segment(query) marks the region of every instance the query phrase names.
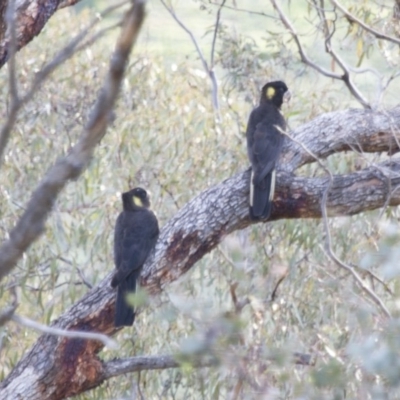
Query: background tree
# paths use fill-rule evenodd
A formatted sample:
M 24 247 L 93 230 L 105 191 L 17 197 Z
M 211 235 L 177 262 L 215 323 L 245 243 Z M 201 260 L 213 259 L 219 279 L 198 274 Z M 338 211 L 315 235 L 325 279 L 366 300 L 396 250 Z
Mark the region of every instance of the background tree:
M 397 313 L 398 270 L 396 245 L 398 241 L 397 218 L 399 167 L 397 159 L 400 112 L 398 105 L 398 4 L 391 2 L 276 2 L 194 2 L 195 9 L 173 8 L 169 2 L 152 3 L 141 45 L 124 78 L 113 125 L 104 138 L 105 127 L 114 117 L 110 114 L 130 45 L 141 22 L 141 5 L 104 20 L 98 29 L 91 23 L 64 48 L 55 52 L 55 38 L 70 37 L 91 12 L 75 15 L 67 10 L 57 13 L 40 36 L 14 56 L 44 25 L 60 4 L 34 1 L 29 12 L 19 3 L 0 10 L 3 17 L 0 48 L 9 68 L 2 68 L 3 124 L 0 139 L 2 146 L 2 228 L 5 240 L 0 248 L 2 287 L 1 398 L 61 399 L 87 391 L 81 398 L 116 398 L 137 392 L 144 397 L 191 398 L 326 398 L 398 396 Z M 114 292 L 108 287 L 112 266 L 111 245 L 113 225 L 119 209 L 119 192 L 139 183 L 153 191 L 153 204 L 163 228 L 154 254 L 145 266 L 141 283 L 152 296 L 140 295 L 134 300 L 146 303 L 133 327 L 118 332 L 119 349 L 113 349 L 114 342 L 93 332 L 113 335 Z M 281 161 L 273 222 L 252 225 L 247 216 L 249 174 L 243 134 L 248 114 L 262 84 L 277 77 L 285 80 L 296 95 L 285 113 L 291 127 Z M 158 21 L 174 28 L 176 39 L 189 38 L 176 59 L 170 48 L 165 60 L 156 57 Z M 115 34 L 110 28 L 120 24 L 124 20 L 108 76 L 105 71 Z M 22 315 L 51 326 L 39 337 L 23 324 L 33 324 Z M 193 15 L 211 29 L 202 40 L 190 19 Z M 97 148 L 88 168 L 84 170 L 96 144 Z M 76 178 L 81 177 L 61 191 L 70 178 Z M 293 362 L 309 365 L 293 368 Z M 44 223 L 53 206 L 43 235 Z

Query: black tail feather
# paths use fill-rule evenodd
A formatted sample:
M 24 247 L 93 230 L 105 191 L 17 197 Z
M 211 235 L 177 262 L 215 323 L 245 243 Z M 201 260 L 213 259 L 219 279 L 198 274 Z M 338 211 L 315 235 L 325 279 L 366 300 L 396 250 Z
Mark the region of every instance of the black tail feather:
M 126 302 L 126 298 L 127 294 L 135 291 L 136 285 L 137 273 L 132 273 L 122 281 L 118 284 L 115 311 L 115 318 L 114 323 L 115 327 L 126 326 L 130 326 L 133 324 L 135 317 L 135 313 L 133 307 Z
M 250 196 L 250 216 L 252 220 L 265 220 L 269 218 L 272 210 L 272 202 L 274 193 L 275 181 L 275 171 L 273 171 L 267 175 L 259 185 L 254 185 L 252 176 L 250 184 L 251 185 Z

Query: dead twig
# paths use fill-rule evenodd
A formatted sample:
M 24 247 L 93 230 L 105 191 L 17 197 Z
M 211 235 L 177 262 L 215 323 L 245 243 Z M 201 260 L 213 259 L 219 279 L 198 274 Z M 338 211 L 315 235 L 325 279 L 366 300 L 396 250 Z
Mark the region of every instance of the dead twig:
M 110 338 L 105 334 L 93 332 L 73 331 L 66 330 L 41 324 L 28 318 L 12 314 L 11 319 L 16 323 L 23 326 L 37 330 L 43 333 L 70 338 L 76 338 L 90 340 L 97 340 L 101 342 L 106 346 L 111 349 L 116 349 L 119 347 L 116 341 Z

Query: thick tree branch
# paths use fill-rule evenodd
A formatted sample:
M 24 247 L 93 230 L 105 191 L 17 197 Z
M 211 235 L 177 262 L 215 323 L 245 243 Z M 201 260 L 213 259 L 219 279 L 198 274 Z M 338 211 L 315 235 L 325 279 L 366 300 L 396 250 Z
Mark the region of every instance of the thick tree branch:
M 196 262 L 218 245 L 227 234 L 246 227 L 253 223 L 248 217 L 248 198 L 250 173 L 248 169 L 204 191 L 184 206 L 163 228 L 155 250 L 145 266 L 142 275 L 142 284 L 151 293 L 156 293 L 188 271 Z M 21 395 L 25 398 L 59 399 L 63 396 L 76 394 L 98 385 L 105 378 L 103 364 L 97 355 L 102 346 L 100 342 L 42 336 L 0 386 L 0 399 Z M 400 133 L 400 108 L 386 112 L 376 113 L 369 110 L 349 110 L 323 115 L 295 130 L 291 135 L 306 146 L 317 157 L 324 158 L 333 153 L 350 150 L 375 152 L 392 151 L 397 145 L 396 138 Z M 400 160 L 395 159 L 350 174 L 334 176 L 326 204 L 328 216 L 350 215 L 383 207 L 400 205 Z M 310 178 L 289 174 L 303 164 L 315 161 L 297 142 L 287 140 L 277 180 L 277 188 L 271 220 L 287 218 L 321 218 L 322 199 L 331 178 L 327 177 Z M 110 286 L 110 273 L 100 284 L 91 290 L 52 324 L 62 329 L 100 332 L 110 335 L 116 331 L 113 326 L 114 300 L 115 295 Z M 33 395 L 37 390 L 42 397 Z M 69 389 L 65 392 L 66 381 Z
M 32 40 L 36 36 L 40 33 L 42 29 L 49 19 L 57 9 L 59 0 L 38 0 L 32 1 L 24 0 L 26 1 L 17 2 L 15 11 L 16 15 L 17 44 L 15 49 L 19 50 Z M 6 63 L 9 57 L 9 38 L 6 34 L 7 24 L 2 20 L 0 24 L 2 31 L 0 35 L 2 39 L 0 43 L 0 68 Z
M 357 152 L 372 153 L 386 152 L 392 155 L 400 150 L 399 142 L 400 138 L 400 106 L 388 111 L 379 111 L 352 109 L 323 114 L 315 119 L 301 126 L 292 133 L 293 137 L 320 158 L 324 159 L 335 153 L 352 150 Z M 316 161 L 310 154 L 297 144 L 287 141 L 280 161 L 281 169 L 287 172 L 292 172 L 301 166 Z
M 81 0 L 20 0 L 15 2 L 16 39 L 16 50 L 18 51 L 30 42 L 34 37 L 38 35 L 51 17 L 58 9 L 73 5 Z M 2 1 L 0 5 L 0 69 L 6 63 L 10 56 L 9 47 L 10 37 L 7 33 L 7 23 L 5 13 L 5 9 L 7 5 L 7 1 Z
M 247 171 L 226 180 L 222 183 L 205 191 L 186 205 L 164 228 L 154 256 L 147 265 L 142 275 L 143 283 L 150 292 L 158 292 L 168 283 L 173 281 L 183 274 L 197 261 L 219 244 L 224 236 L 236 230 L 241 229 L 253 223 L 248 218 L 248 183 L 251 172 Z M 327 206 L 329 216 L 351 215 L 389 205 L 400 205 L 400 191 L 396 190 L 400 183 L 400 161 L 384 163 L 352 174 L 334 176 L 333 184 L 329 194 Z M 282 172 L 278 174 L 278 182 L 274 204 L 275 208 L 270 220 L 294 218 L 321 218 L 321 200 L 329 181 L 328 177 L 314 178 L 296 177 Z

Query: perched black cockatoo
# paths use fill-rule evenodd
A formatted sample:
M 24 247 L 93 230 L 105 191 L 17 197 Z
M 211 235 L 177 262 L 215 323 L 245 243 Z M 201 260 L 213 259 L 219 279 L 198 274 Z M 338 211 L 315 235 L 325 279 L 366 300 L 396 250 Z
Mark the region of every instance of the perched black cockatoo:
M 158 221 L 154 213 L 149 209 L 150 203 L 147 192 L 143 189 L 138 187 L 122 194 L 123 211 L 118 216 L 115 227 L 114 244 L 114 259 L 116 268 L 116 272 L 112 279 L 111 285 L 113 288 L 117 287 L 117 291 L 115 311 L 115 325 L 116 327 L 133 325 L 135 314 L 132 306 L 127 303 L 126 298 L 127 294 L 136 290 L 136 282 L 141 272 L 141 270 L 150 252 L 156 244 L 159 233 Z
M 283 132 L 286 130 L 286 122 L 280 110 L 283 102 L 289 99 L 290 94 L 285 83 L 281 81 L 268 82 L 262 89 L 259 106 L 252 111 L 249 118 L 246 134 L 248 156 L 251 163 L 252 169 L 250 184 L 250 217 L 254 220 L 265 220 L 269 218 L 271 211 L 274 194 L 275 184 L 275 166 L 282 149 L 284 138 Z

